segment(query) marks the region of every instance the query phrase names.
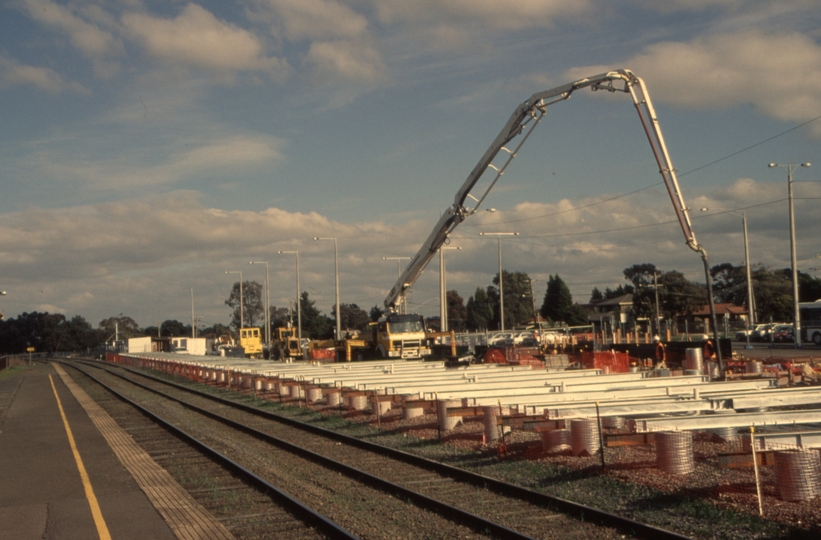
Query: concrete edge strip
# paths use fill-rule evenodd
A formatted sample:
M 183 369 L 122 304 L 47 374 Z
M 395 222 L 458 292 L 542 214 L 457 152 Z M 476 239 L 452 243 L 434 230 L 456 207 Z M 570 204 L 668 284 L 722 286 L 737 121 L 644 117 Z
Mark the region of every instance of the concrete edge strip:
M 161 467 L 81 388 L 60 365 L 54 364 L 55 368 L 63 381 L 88 414 L 126 470 L 130 473 L 152 504 L 163 517 L 177 537 L 181 539 L 198 538 L 233 540 L 234 536 L 209 512 L 200 505 Z

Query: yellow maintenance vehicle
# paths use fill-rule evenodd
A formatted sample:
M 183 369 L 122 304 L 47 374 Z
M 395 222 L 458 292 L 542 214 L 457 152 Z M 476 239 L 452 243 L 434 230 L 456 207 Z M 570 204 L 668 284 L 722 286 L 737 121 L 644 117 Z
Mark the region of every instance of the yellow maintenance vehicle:
M 263 354 L 263 346 L 260 328 L 254 327 L 240 328 L 240 333 L 239 344 L 244 350 L 245 357 L 250 358 L 260 358 Z
M 272 347 L 272 355 L 275 360 L 292 359 L 303 359 L 303 353 L 300 347 L 299 339 L 294 328 L 290 327 L 279 327 L 275 329 L 276 331 L 276 337 Z

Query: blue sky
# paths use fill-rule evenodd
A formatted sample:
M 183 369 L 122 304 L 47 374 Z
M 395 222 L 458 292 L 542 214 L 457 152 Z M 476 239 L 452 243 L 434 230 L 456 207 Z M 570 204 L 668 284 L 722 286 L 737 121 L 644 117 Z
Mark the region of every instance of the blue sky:
M 9 0 L 0 9 L 0 289 L 7 291 L 0 304 L 7 317 L 34 310 L 84 315 L 92 324 L 122 312 L 146 326 L 168 318 L 190 321 L 190 288 L 194 287 L 195 309 L 205 324 L 228 321 L 229 270 L 243 270 L 243 278 L 264 281 L 264 267 L 247 265 L 250 260 L 269 261 L 272 305 L 282 306 L 295 296 L 293 256 L 277 255 L 278 250 L 300 250 L 301 284 L 326 314 L 333 304 L 333 252 L 330 243 L 312 241 L 315 236 L 338 238 L 341 300 L 368 309 L 381 303 L 396 278 L 396 263 L 381 258 L 414 255 L 471 170 L 516 107 L 531 94 L 607 70 L 627 67 L 646 81 L 699 238 L 714 264 L 744 262 L 740 217 L 727 211 L 746 210 L 752 261 L 778 268 L 790 265 L 786 171 L 766 163 L 819 163 L 793 172 L 800 270 L 821 267 L 821 222 L 818 214 L 821 119 L 821 16 L 817 1 L 711 0 L 524 1 L 512 3 L 470 0 L 247 0 L 230 2 Z M 465 298 L 490 282 L 498 267 L 495 241 L 479 238 L 478 231 L 514 230 L 521 235 L 503 242 L 505 269 L 529 272 L 540 305 L 548 276 L 559 273 L 578 301 L 586 301 L 592 288 L 618 287 L 625 267 L 646 261 L 703 281 L 701 260 L 685 246 L 629 96 L 582 92 L 553 107 L 486 201 L 497 212 L 476 214 L 454 231 L 452 243 L 464 249 L 447 255 L 447 282 Z M 438 266 L 435 260 L 412 290 L 410 304 L 424 314 L 437 314 Z

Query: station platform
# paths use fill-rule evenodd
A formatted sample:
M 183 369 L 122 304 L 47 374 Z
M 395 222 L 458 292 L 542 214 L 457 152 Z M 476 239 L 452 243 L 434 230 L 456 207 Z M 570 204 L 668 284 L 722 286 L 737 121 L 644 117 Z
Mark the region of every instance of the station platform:
M 70 378 L 58 363 L 30 365 L 9 376 L 0 375 L 0 538 L 17 540 L 40 539 L 145 539 L 204 538 L 229 539 L 233 536 L 206 511 L 202 508 L 162 469 Z

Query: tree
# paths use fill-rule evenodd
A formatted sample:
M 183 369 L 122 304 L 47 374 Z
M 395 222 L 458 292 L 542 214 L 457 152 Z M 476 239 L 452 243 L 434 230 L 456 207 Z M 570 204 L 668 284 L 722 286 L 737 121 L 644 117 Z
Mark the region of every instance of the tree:
M 139 326 L 133 319 L 120 313 L 116 316 L 102 320 L 99 324 L 99 328 L 105 331 L 106 339 L 113 339 L 117 332 L 122 340 L 142 334 L 141 333 Z
M 193 333 L 190 325 L 186 325 L 179 321 L 175 320 L 164 320 L 161 325 L 161 332 L 162 336 L 172 337 L 189 336 Z
M 512 328 L 525 322 L 535 316 L 533 312 L 533 304 L 530 292 L 530 277 L 525 273 L 503 271 L 504 283 L 504 304 L 505 328 Z M 493 286 L 488 286 L 488 294 L 494 306 L 500 306 L 499 297 L 499 274 L 493 278 Z M 500 320 L 498 309 L 494 309 L 494 323 L 498 329 Z
M 16 318 L 0 321 L 0 353 L 7 354 L 15 354 L 24 353 L 28 347 L 33 347 L 38 352 L 84 351 L 103 342 L 103 330 L 94 331 L 84 318 L 76 316 L 69 320 L 62 314 L 54 314 L 34 312 L 22 314 Z
M 821 298 L 821 278 L 817 278 L 801 272 L 798 272 L 799 292 L 799 300 L 802 302 L 812 302 Z
M 198 335 L 205 336 L 211 336 L 209 335 L 217 336 L 221 336 L 230 334 L 230 330 L 227 326 L 220 323 L 215 323 L 213 326 L 204 328 L 198 332 Z
M 384 310 L 378 307 L 378 305 L 374 305 L 369 312 L 369 317 L 371 322 L 377 322 L 382 315 L 384 314 Z
M 303 336 L 313 339 L 330 339 L 333 335 L 333 324 L 330 318 L 323 315 L 315 306 L 315 302 L 310 299 L 307 291 L 303 291 L 300 299 Z
M 654 265 L 650 263 L 645 263 L 641 264 L 636 264 L 623 270 L 624 278 L 631 281 L 636 291 L 633 297 L 633 313 L 636 318 L 646 318 L 653 319 L 655 316 L 655 298 L 656 290 L 654 286 L 654 276 L 658 276 L 658 271 Z
M 759 264 L 752 265 L 751 272 L 753 284 L 755 321 L 792 321 L 794 315 L 793 306 L 792 273 L 790 268 L 774 270 Z M 747 305 L 747 295 L 746 270 L 743 266 L 735 266 L 729 263 L 722 263 L 711 268 L 710 272 L 714 280 L 714 290 L 720 302 L 731 302 L 736 305 Z M 821 298 L 821 279 L 798 271 L 799 291 L 799 301 L 804 302 Z
M 661 316 L 666 319 L 671 319 L 681 315 L 690 315 L 708 303 L 707 290 L 705 285 L 687 280 L 683 274 L 677 271 L 662 272 L 658 279 L 660 306 Z
M 592 303 L 599 301 L 606 299 L 605 298 L 604 294 L 596 287 L 594 287 L 591 292 L 591 296 L 590 301 Z
M 340 304 L 341 319 L 340 317 L 341 328 L 348 330 L 357 330 L 361 331 L 366 329 L 370 319 L 368 314 L 356 304 Z M 332 311 L 336 317 L 336 310 L 334 305 Z
M 76 315 L 66 322 L 66 342 L 64 346 L 64 350 L 77 351 L 84 351 L 95 347 L 103 343 L 105 339 L 104 331 L 100 329 L 93 329 L 90 325 L 82 316 Z
M 575 303 L 570 307 L 564 322 L 569 326 L 580 326 L 589 325 L 590 323 L 588 310 L 584 308 L 581 304 Z
M 630 294 L 634 294 L 635 290 L 634 286 L 629 284 L 620 285 L 615 289 L 606 288 L 603 294 L 603 299 L 609 299 L 616 298 Z
M 447 320 L 449 329 L 459 332 L 463 332 L 466 328 L 467 322 L 467 309 L 464 303 L 464 299 L 460 296 L 456 290 L 451 290 L 446 292 L 447 310 Z
M 746 269 L 741 266 L 735 266 L 729 263 L 724 263 L 713 266 L 710 270 L 710 274 L 713 281 L 713 289 L 715 301 L 720 303 L 724 303 L 728 302 L 737 305 L 746 305 L 747 293 Z
M 760 266 L 753 269 L 752 277 L 754 285 L 754 301 L 758 321 L 793 321 L 793 304 L 791 270 L 787 268 L 773 271 L 766 267 Z
M 547 287 L 543 303 L 540 310 L 541 315 L 552 322 L 558 322 L 562 321 L 567 322 L 573 306 L 572 296 L 565 282 L 564 282 L 557 273 L 555 276 L 549 276 Z
M 494 307 L 485 289 L 478 286 L 473 296 L 469 298 L 466 308 L 467 327 L 471 330 L 476 331 L 489 329 L 494 320 Z
M 241 288 L 239 282 L 234 283 L 233 287 L 227 300 L 224 303 L 233 309 L 230 325 L 238 329 L 242 323 L 246 327 L 257 326 L 259 321 L 264 319 L 263 285 L 256 281 L 243 281 Z M 242 292 L 243 299 L 242 303 L 242 309 L 240 309 L 240 288 Z M 245 321 L 240 321 L 241 313 Z
M 675 271 L 662 272 L 650 263 L 636 264 L 624 270 L 625 279 L 630 280 L 636 288 L 633 294 L 633 315 L 637 318 L 655 319 L 657 308 L 659 318 L 670 319 L 691 314 L 708 303 L 706 286 L 702 284 L 690 282 L 681 272 Z

